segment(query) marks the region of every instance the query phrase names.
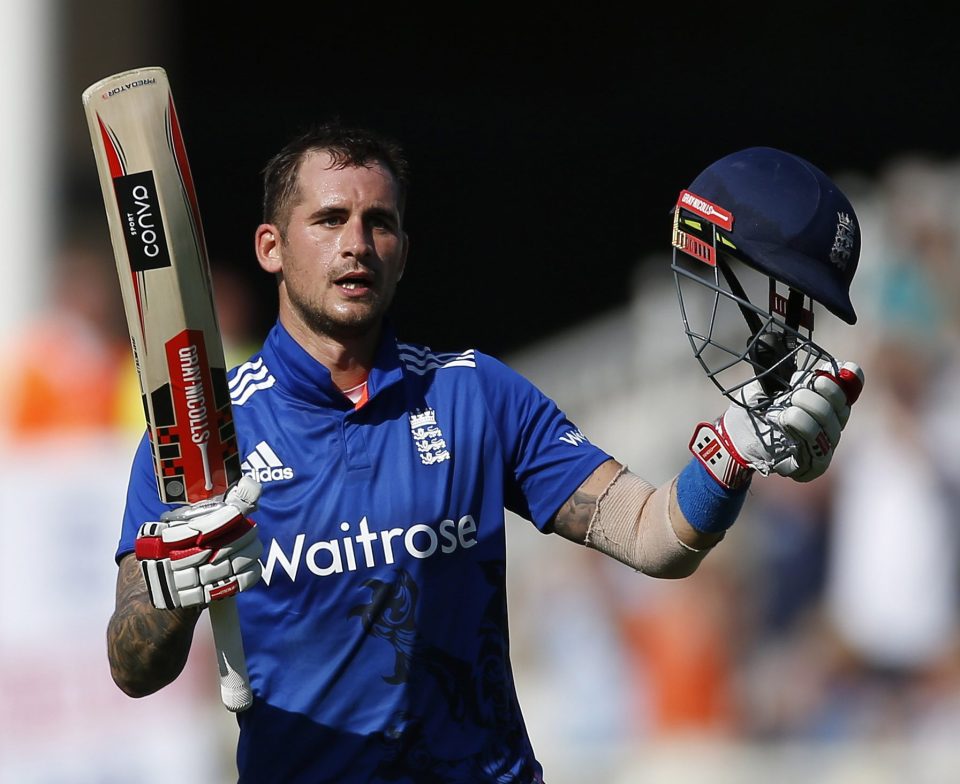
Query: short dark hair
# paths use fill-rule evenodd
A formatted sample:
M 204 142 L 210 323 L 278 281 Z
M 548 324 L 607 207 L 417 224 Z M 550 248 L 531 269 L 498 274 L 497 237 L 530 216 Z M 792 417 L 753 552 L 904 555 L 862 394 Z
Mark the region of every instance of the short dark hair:
M 365 166 L 380 163 L 393 175 L 398 187 L 398 207 L 402 217 L 404 211 L 409 180 L 409 165 L 402 147 L 394 140 L 369 129 L 343 125 L 338 119 L 313 126 L 288 142 L 267 164 L 263 170 L 263 222 L 277 225 L 282 233 L 285 229 L 297 197 L 298 177 L 301 164 L 307 155 L 314 152 L 325 151 L 331 155 L 334 167 Z

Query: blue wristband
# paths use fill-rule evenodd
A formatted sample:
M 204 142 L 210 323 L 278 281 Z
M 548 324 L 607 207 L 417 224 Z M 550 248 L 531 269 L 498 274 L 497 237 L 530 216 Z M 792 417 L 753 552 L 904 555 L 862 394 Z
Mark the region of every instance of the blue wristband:
M 728 489 L 720 485 L 696 458 L 691 460 L 678 476 L 676 489 L 678 504 L 685 517 L 692 527 L 703 533 L 720 533 L 732 526 L 740 512 L 746 497 L 749 481 L 737 489 Z

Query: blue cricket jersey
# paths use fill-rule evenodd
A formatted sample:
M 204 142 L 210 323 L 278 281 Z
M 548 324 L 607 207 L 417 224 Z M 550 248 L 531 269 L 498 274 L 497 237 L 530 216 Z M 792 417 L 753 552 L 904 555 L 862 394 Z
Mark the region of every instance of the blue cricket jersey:
M 277 322 L 259 353 L 233 371 L 230 384 L 243 469 L 260 481 L 264 489 L 254 518 L 264 545 L 262 582 L 236 597 L 255 704 L 238 716 L 240 731 L 237 754 L 240 781 L 255 784 L 386 782 L 422 783 L 539 782 L 542 774 L 523 723 L 510 664 L 506 600 L 504 508 L 511 509 L 542 529 L 574 491 L 609 455 L 590 443 L 552 400 L 507 366 L 482 352 L 442 353 L 397 341 L 388 324 L 367 382 L 368 400 L 357 409 L 332 383 L 328 370 L 312 358 Z M 169 508 L 159 502 L 146 438 L 135 456 L 117 558 L 132 551 L 137 528 Z

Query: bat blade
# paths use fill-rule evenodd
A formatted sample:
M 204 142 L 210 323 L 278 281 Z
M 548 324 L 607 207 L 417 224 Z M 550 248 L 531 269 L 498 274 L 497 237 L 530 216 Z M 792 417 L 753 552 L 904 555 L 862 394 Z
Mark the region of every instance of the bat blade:
M 192 503 L 222 494 L 242 475 L 226 377 L 226 365 L 214 302 L 209 263 L 196 192 L 166 71 L 155 66 L 122 72 L 98 81 L 85 90 L 82 97 L 98 169 L 153 458 L 159 496 L 166 503 Z M 212 603 L 210 607 L 220 671 L 221 695 L 229 710 L 243 710 L 252 703 L 233 596 Z

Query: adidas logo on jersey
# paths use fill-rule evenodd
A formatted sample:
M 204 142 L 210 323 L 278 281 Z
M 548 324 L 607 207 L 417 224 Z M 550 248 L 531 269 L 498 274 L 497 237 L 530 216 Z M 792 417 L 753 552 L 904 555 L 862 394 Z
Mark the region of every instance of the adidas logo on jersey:
M 246 458 L 241 465 L 243 473 L 261 483 L 293 479 L 294 475 L 293 469 L 285 466 L 273 450 L 265 441 L 261 441 L 256 447 Z

